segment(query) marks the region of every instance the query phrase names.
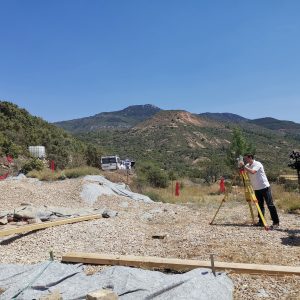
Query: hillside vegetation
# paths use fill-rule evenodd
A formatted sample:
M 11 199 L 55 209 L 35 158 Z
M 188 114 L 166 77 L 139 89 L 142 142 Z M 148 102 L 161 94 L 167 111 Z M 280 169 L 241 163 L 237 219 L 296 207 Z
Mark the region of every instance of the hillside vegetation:
M 138 105 L 130 106 L 122 110 L 113 112 L 103 112 L 90 117 L 83 118 L 66 121 L 58 122 L 54 124 L 58 126 L 73 133 L 94 131 L 98 130 L 117 129 L 126 129 L 130 128 L 143 121 L 149 118 L 159 111 L 160 111 L 160 108 L 149 104 L 144 105 Z
M 251 120 L 249 120 L 249 122 L 269 129 L 280 131 L 291 134 L 300 136 L 300 124 L 290 121 L 283 121 L 267 117 L 269 118 L 263 118 Z
M 101 130 L 82 134 L 79 136 L 87 141 L 95 143 L 104 149 L 107 154 L 112 153 L 117 153 L 123 157 L 130 157 L 138 162 L 147 160 L 154 162 L 165 170 L 176 173 L 180 175 L 188 174 L 192 177 L 202 177 L 206 175 L 210 172 L 216 175 L 225 175 L 233 172 L 226 165 L 225 161 L 232 137 L 235 128 L 239 127 L 249 143 L 251 143 L 256 150 L 257 158 L 264 162 L 269 173 L 278 174 L 287 168 L 289 153 L 294 149 L 299 148 L 299 141 L 292 138 L 282 133 L 275 131 L 246 122 L 225 122 L 197 115 L 184 111 L 165 111 L 159 112 L 149 119 L 127 130 L 121 130 L 107 131 Z
M 93 146 L 88 147 L 87 145 L 62 129 L 50 124 L 38 117 L 32 116 L 25 110 L 10 102 L 0 101 L 0 155 L 11 155 L 15 158 L 19 156 L 29 157 L 28 146 L 33 145 L 43 145 L 46 149 L 47 158 L 50 160 L 54 160 L 57 167 L 60 168 L 79 166 L 88 163 L 93 165 L 93 161 L 98 151 L 100 150 Z
M 136 161 L 138 165 L 149 161 L 158 168 L 165 170 L 170 177 L 186 176 L 207 180 L 216 180 L 220 175 L 231 177 L 233 170 L 226 165 L 228 154 L 235 129 L 238 128 L 255 151 L 257 159 L 263 162 L 270 177 L 274 178 L 288 170 L 289 155 L 292 150 L 300 148 L 300 138 L 295 127 L 293 134 L 274 129 L 274 130 L 259 126 L 240 116 L 228 113 L 222 114 L 192 114 L 186 111 L 179 111 L 163 110 L 151 105 L 143 105 L 131 106 L 118 112 L 96 114 L 102 121 L 98 124 L 94 118 L 90 116 L 98 130 L 88 130 L 83 119 L 78 119 L 76 125 L 78 132 L 76 138 L 62 129 L 39 118 L 32 116 L 25 110 L 9 102 L 0 102 L 0 155 L 10 154 L 15 157 L 19 155 L 29 157 L 28 145 L 45 145 L 48 159 L 54 160 L 58 168 L 75 167 L 87 164 L 97 166 L 100 155 L 118 154 L 123 158 L 129 158 Z M 116 123 L 112 122 L 116 118 Z M 120 125 L 124 121 L 124 126 Z M 118 124 L 116 128 L 113 124 Z M 108 124 L 112 124 L 110 128 Z

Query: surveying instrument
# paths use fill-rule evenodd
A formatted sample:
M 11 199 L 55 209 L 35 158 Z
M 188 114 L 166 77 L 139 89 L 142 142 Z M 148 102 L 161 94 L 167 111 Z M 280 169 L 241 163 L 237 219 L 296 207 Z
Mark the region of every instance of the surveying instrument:
M 269 228 L 264 217 L 260 208 L 254 191 L 250 182 L 249 176 L 248 175 L 244 168 L 245 167 L 240 167 L 240 162 L 243 162 L 243 157 L 240 156 L 237 160 L 238 160 L 238 164 L 239 168 L 238 172 L 243 184 L 245 196 L 245 198 L 249 206 L 251 216 L 252 220 L 252 224 L 255 224 L 254 214 L 252 206 L 252 203 L 254 203 L 257 209 L 259 215 L 261 219 L 263 225 L 266 231 L 270 230 L 269 229 Z M 212 220 L 209 224 L 212 225 L 221 207 L 226 200 L 228 200 L 228 191 L 226 191 L 224 196 Z M 235 177 L 232 184 L 232 186 L 236 178 L 236 175 Z
M 287 165 L 297 171 L 298 181 L 299 191 L 300 193 L 300 152 L 296 151 L 292 151 L 291 155 L 290 153 L 290 157 L 291 163 Z

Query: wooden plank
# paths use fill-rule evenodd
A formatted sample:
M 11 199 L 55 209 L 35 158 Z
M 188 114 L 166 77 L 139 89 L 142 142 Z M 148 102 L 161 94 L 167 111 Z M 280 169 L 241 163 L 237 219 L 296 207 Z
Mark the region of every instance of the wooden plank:
M 40 223 L 27 225 L 21 227 L 8 229 L 4 230 L 0 230 L 0 237 L 6 236 L 14 234 L 28 232 L 46 228 L 56 226 L 73 223 L 97 219 L 101 218 L 102 216 L 98 214 L 92 214 L 94 215 L 89 215 L 71 218 L 65 218 L 60 220 L 47 222 Z
M 166 258 L 153 257 L 135 256 L 111 255 L 109 254 L 82 253 L 77 252 L 75 253 L 67 253 L 62 258 L 62 262 L 84 263 L 89 264 L 112 265 L 118 265 L 136 267 L 148 269 L 169 269 L 179 271 L 187 271 L 196 268 L 211 268 L 211 264 L 209 261 L 189 260 Z M 218 271 L 226 271 L 232 273 L 262 274 L 275 275 L 279 276 L 288 275 L 300 275 L 300 267 L 273 265 L 250 264 L 240 263 L 215 262 L 214 263 L 214 268 Z

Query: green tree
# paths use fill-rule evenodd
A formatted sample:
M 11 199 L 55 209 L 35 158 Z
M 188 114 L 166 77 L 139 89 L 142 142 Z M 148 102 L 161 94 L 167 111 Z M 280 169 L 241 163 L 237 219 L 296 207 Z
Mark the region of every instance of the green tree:
M 167 173 L 159 168 L 160 167 L 151 162 L 144 162 L 138 166 L 137 171 L 138 177 L 142 180 L 140 181 L 145 181 L 151 185 L 151 186 L 156 187 L 164 188 L 168 186 L 169 182 Z
M 95 146 L 91 144 L 88 144 L 86 149 L 85 154 L 87 165 L 100 168 L 100 158 L 102 154 L 103 156 L 103 151 L 98 147 Z
M 237 160 L 238 156 L 242 156 L 246 153 L 249 152 L 254 154 L 255 150 L 254 146 L 249 142 L 246 139 L 241 130 L 241 129 L 236 127 L 233 131 L 233 134 L 230 146 L 227 152 L 227 162 L 228 166 L 232 168 L 236 168 Z

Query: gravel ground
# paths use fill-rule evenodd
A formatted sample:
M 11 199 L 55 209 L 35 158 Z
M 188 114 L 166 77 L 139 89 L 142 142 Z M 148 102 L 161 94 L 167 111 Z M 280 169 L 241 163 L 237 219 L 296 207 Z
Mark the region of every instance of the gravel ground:
M 93 204 L 93 208 L 104 208 L 117 211 L 118 215 L 112 218 L 105 218 L 84 222 L 64 225 L 22 235 L 7 238 L 0 240 L 0 263 L 21 263 L 25 264 L 39 262 L 49 258 L 49 251 L 53 251 L 56 259 L 60 260 L 63 254 L 74 251 L 153 256 L 173 258 L 209 260 L 209 255 L 213 253 L 216 261 L 271 264 L 293 266 L 300 266 L 300 215 L 280 213 L 281 223 L 280 229 L 267 232 L 261 229 L 249 225 L 249 214 L 247 203 L 230 201 L 225 204 L 215 221 L 216 225 L 208 225 L 220 203 L 214 203 L 196 206 L 191 204 L 180 205 L 157 203 L 145 203 L 134 201 L 128 198 L 115 196 L 102 196 Z M 83 183 L 83 179 L 76 179 L 53 182 L 42 182 L 26 179 L 24 180 L 6 180 L 0 182 L 0 210 L 7 210 L 29 202 L 36 206 L 47 205 L 74 208 L 87 207 L 87 203 L 80 198 Z M 300 299 L 300 276 L 276 277 L 272 276 L 228 274 L 235 284 L 234 299 Z M 88 266 L 87 271 L 91 272 L 103 268 Z M 154 239 L 152 235 L 165 235 L 165 239 Z

